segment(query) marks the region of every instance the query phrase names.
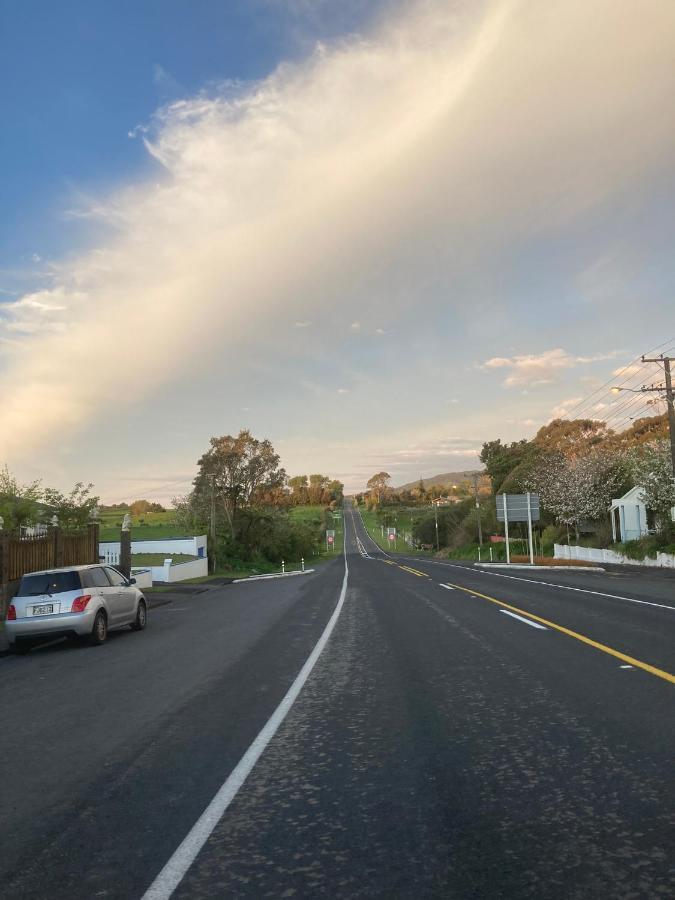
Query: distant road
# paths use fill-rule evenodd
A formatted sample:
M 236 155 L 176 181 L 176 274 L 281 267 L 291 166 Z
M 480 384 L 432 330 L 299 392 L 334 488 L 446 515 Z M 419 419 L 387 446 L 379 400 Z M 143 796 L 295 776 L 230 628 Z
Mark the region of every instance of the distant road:
M 345 511 L 346 559 L 338 558 L 308 577 L 226 586 L 154 610 L 147 633 L 114 635 L 104 648 L 80 649 L 59 646 L 0 661 L 5 771 L 0 809 L 2 897 L 141 898 L 158 875 L 155 896 L 169 896 L 172 866 L 193 858 L 173 897 L 505 897 L 666 897 L 675 894 L 675 683 L 675 579 L 657 573 L 485 572 L 462 564 L 385 554 L 370 540 L 356 510 Z M 177 850 L 224 784 L 231 795 L 225 814 Z M 327 627 L 333 629 L 295 699 L 281 714 L 277 709 Z M 261 751 L 242 785 L 232 788 L 232 772 L 253 745 Z M 270 721 L 262 744 L 255 739 Z

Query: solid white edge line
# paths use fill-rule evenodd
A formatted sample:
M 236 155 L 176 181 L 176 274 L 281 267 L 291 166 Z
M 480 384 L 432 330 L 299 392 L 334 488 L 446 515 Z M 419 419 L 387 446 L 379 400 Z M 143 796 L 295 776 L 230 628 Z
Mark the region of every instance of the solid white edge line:
M 500 612 L 520 621 L 537 629 L 542 630 L 548 630 L 545 626 L 525 618 L 505 609 L 499 609 Z
M 585 593 L 606 598 L 623 600 L 627 602 L 669 610 L 675 613 L 675 607 L 653 601 L 646 601 L 635 598 L 612 594 L 583 588 L 509 575 L 488 569 L 480 570 L 474 569 L 474 573 L 520 581 L 525 583 L 538 585 L 565 590 Z M 465 570 L 469 567 L 430 559 L 425 559 L 420 562 L 426 562 L 444 567 L 451 567 Z
M 178 886 L 265 750 L 277 732 L 304 686 L 329 639 L 340 615 L 345 600 L 348 582 L 348 569 L 345 533 L 344 546 L 345 571 L 340 595 L 334 611 L 312 652 L 286 694 L 243 756 L 190 831 L 144 894 L 142 900 L 168 900 Z

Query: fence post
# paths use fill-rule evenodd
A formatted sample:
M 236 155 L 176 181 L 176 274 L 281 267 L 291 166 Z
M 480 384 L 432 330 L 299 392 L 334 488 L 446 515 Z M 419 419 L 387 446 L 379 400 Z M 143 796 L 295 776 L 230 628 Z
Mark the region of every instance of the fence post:
M 91 556 L 90 563 L 99 563 L 99 527 L 98 523 L 94 523 L 87 526 L 91 543 Z
M 0 529 L 0 612 L 4 619 L 8 597 L 9 567 L 9 532 Z
M 131 576 L 131 532 L 130 534 L 131 525 L 130 516 L 126 514 L 123 520 L 122 529 L 120 537 L 120 562 L 118 569 L 125 578 L 129 579 Z
M 53 568 L 59 568 L 63 567 L 64 554 L 63 543 L 63 535 L 60 526 L 56 525 L 53 528 Z

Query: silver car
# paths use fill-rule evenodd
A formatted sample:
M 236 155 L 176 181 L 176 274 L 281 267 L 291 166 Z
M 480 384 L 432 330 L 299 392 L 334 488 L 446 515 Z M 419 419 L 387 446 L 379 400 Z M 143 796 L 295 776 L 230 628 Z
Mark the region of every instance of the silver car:
M 135 585 L 135 578 L 127 579 L 114 568 L 102 565 L 70 566 L 69 567 L 25 574 L 21 580 L 18 592 L 9 605 L 5 625 L 5 634 L 16 652 L 26 652 L 34 640 L 60 636 L 88 637 L 91 643 L 99 645 L 105 642 L 109 629 L 127 626 L 139 631 L 145 628 L 147 621 L 147 603 L 143 594 Z

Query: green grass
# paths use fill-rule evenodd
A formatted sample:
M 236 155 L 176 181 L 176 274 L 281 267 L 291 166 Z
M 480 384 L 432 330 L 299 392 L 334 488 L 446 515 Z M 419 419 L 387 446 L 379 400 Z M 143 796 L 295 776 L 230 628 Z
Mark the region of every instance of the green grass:
M 388 552 L 400 552 L 409 555 L 424 555 L 423 551 L 418 550 L 409 545 L 402 536 L 406 533 L 411 533 L 415 518 L 421 515 L 420 511 L 401 508 L 386 514 L 386 521 L 380 522 L 375 511 L 360 507 L 362 518 L 367 531 L 380 548 Z M 388 540 L 386 528 L 390 526 L 397 528 L 397 539 L 394 543 Z
M 188 538 L 193 536 L 177 526 L 170 524 L 142 525 L 134 525 L 132 521 L 132 540 L 157 540 L 175 538 Z M 99 535 L 99 541 L 120 541 L 120 527 L 116 526 L 105 526 L 101 524 Z
M 163 566 L 165 559 L 171 558 L 174 565 L 191 562 L 199 558 L 197 556 L 185 554 L 173 554 L 168 552 L 166 553 L 148 553 L 132 554 L 132 566 L 138 567 L 143 566 Z

